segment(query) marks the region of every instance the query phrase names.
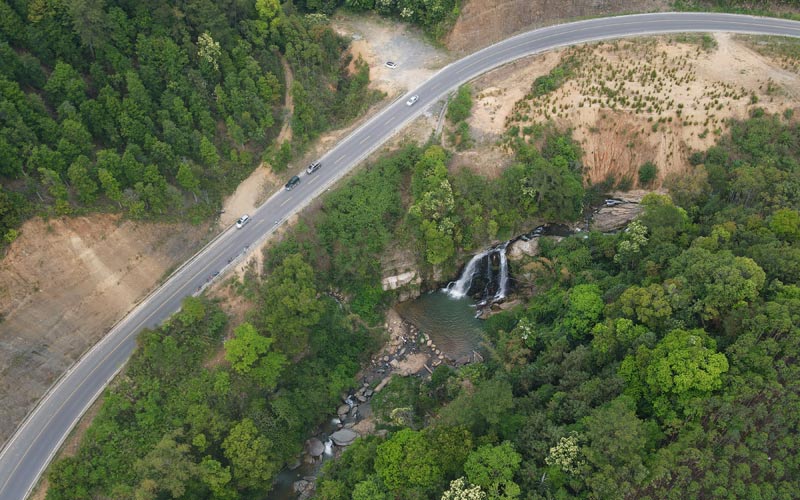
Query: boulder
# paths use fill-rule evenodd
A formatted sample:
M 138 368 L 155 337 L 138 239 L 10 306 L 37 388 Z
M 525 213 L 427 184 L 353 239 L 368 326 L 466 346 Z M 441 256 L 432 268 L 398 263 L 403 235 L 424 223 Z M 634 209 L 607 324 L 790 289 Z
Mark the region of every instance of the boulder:
M 350 429 L 345 428 L 337 431 L 333 433 L 330 437 L 335 444 L 339 446 L 347 446 L 353 443 L 359 436 L 356 432 Z
M 625 203 L 608 207 L 601 207 L 593 216 L 590 226 L 592 230 L 603 232 L 615 231 L 624 227 L 631 221 L 640 215 L 643 211 L 643 207 L 636 203 Z
M 314 457 L 319 457 L 323 454 L 324 450 L 324 444 L 317 438 L 312 438 L 306 441 L 306 449 L 309 454 Z
M 513 261 L 522 259 L 525 256 L 537 256 L 539 253 L 539 238 L 533 238 L 525 242 L 522 238 L 517 240 L 509 246 L 507 253 L 508 259 Z
M 347 414 L 350 410 L 350 406 L 346 404 L 342 404 L 337 410 L 337 414 L 341 417 L 340 418 Z

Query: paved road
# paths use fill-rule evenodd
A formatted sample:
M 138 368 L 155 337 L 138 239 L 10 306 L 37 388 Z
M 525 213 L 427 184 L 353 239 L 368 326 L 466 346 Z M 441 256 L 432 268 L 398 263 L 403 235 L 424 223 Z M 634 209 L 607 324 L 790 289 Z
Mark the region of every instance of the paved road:
M 242 229 L 229 228 L 180 268 L 160 287 L 130 313 L 72 367 L 48 393 L 20 427 L 0 454 L 0 500 L 20 500 L 25 498 L 76 422 L 125 363 L 135 346 L 136 334 L 144 327 L 156 326 L 179 309 L 182 298 L 195 293 L 216 273 L 224 270 L 230 259 L 236 259 L 249 247 L 270 235 L 279 223 L 302 208 L 429 106 L 461 84 L 491 69 L 523 56 L 559 47 L 588 41 L 667 32 L 708 32 L 719 31 L 800 37 L 800 23 L 785 20 L 720 14 L 666 13 L 596 19 L 544 28 L 511 38 L 450 64 L 409 94 L 419 94 L 419 100 L 412 106 L 405 106 L 406 97 L 388 106 L 322 157 L 323 168 L 311 175 L 302 177 L 302 182 L 292 191 L 279 191 L 253 213 L 251 222 Z

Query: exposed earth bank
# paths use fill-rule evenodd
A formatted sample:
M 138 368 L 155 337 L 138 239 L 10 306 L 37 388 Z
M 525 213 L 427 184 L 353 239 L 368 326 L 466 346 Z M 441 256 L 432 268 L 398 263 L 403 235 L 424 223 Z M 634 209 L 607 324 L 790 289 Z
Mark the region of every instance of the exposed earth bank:
M 208 232 L 205 228 L 184 224 L 126 222 L 113 215 L 94 215 L 90 217 L 61 218 L 47 221 L 37 218 L 27 221 L 21 228 L 21 235 L 10 247 L 0 266 L 0 411 L 0 444 L 5 443 L 22 419 L 57 378 L 107 332 L 109 328 L 153 288 L 167 271 L 192 255 Z

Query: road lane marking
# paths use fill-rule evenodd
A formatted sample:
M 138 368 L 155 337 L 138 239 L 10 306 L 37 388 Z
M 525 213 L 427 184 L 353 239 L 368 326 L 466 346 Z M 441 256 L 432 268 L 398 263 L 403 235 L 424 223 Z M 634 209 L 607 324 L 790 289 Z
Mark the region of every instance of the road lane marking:
M 318 177 L 319 176 L 312 176 L 310 180 L 309 179 L 308 184 L 310 184 L 314 182 Z
M 344 159 L 346 155 L 344 154 L 342 155 L 336 160 L 335 159 L 335 163 L 339 163 Z
M 292 199 L 292 197 L 288 197 L 287 199 L 280 204 L 281 207 L 285 205 L 287 203 Z
M 362 145 L 370 139 L 371 135 L 367 135 L 366 137 L 359 142 L 359 145 Z

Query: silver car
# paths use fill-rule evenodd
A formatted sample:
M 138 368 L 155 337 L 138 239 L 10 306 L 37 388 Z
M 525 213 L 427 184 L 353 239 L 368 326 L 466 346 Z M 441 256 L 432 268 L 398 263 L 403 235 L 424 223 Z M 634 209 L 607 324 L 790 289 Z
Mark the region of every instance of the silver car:
M 406 101 L 406 105 L 408 106 L 412 106 L 413 105 L 418 101 L 419 97 L 417 94 L 413 95 Z

